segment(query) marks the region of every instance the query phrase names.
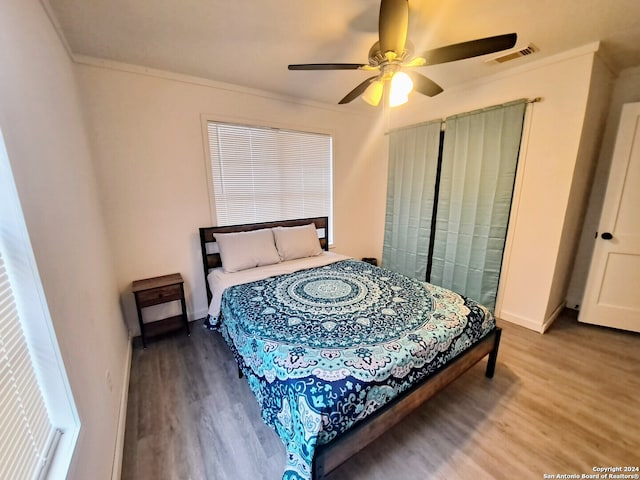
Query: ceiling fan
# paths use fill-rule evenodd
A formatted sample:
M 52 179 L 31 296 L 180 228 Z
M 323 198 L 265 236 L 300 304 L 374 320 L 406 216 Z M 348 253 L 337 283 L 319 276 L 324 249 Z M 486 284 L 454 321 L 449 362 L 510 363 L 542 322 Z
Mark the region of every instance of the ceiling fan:
M 408 0 L 381 0 L 379 19 L 379 39 L 369 50 L 369 64 L 344 63 L 292 64 L 288 66 L 288 70 L 353 70 L 378 71 L 378 74 L 368 78 L 357 86 L 342 99 L 338 104 L 347 104 L 362 94 L 366 102 L 374 106 L 379 104 L 386 90 L 389 97 L 389 106 L 398 106 L 408 101 L 408 94 L 413 90 L 430 97 L 437 95 L 443 91 L 439 85 L 425 76 L 409 69 L 416 67 L 440 64 L 479 56 L 513 48 L 517 40 L 517 33 L 511 33 L 463 42 L 433 49 L 414 56 L 412 43 L 407 40 L 408 20 Z

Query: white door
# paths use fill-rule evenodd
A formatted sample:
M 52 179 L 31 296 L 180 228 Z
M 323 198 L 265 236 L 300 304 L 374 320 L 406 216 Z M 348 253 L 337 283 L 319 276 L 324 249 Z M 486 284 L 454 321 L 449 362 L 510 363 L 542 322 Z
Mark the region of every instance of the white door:
M 640 102 L 623 106 L 601 218 L 581 310 L 578 321 L 640 332 Z

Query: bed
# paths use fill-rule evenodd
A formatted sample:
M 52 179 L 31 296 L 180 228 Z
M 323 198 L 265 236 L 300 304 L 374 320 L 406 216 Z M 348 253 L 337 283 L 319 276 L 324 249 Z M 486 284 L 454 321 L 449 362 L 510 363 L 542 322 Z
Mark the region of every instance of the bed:
M 398 422 L 482 359 L 488 357 L 485 376 L 493 378 L 501 333 L 490 312 L 484 307 L 451 291 L 328 251 L 329 225 L 326 217 L 223 227 L 199 228 L 209 308 L 209 327 L 220 332 L 233 353 L 241 373 L 246 378 L 261 408 L 264 421 L 273 428 L 285 444 L 288 462 L 282 479 L 319 480 Z M 274 245 L 267 248 L 255 245 L 257 241 L 269 243 L 271 237 Z M 244 259 L 243 251 L 257 252 Z

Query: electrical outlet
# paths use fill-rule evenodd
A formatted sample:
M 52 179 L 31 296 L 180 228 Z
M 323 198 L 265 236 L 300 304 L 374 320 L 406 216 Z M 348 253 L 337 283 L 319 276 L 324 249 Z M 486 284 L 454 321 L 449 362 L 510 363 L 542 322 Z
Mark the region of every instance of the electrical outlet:
M 110 371 L 108 369 L 106 372 L 106 378 L 107 386 L 110 392 L 112 392 L 113 388 L 113 385 Z

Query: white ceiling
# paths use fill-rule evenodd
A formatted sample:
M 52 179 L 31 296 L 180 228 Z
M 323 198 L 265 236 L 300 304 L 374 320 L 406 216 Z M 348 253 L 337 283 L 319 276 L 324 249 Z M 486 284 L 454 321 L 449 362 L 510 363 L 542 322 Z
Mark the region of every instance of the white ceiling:
M 377 40 L 379 0 L 41 0 L 48 3 L 73 54 L 83 55 L 159 69 L 311 100 L 335 104 L 348 92 L 372 73 L 362 71 L 289 71 L 286 66 L 291 63 L 366 63 L 370 46 Z M 640 0 L 409 0 L 410 12 L 409 38 L 418 52 L 453 43 L 516 31 L 519 38 L 516 48 L 522 48 L 533 42 L 540 52 L 500 65 L 489 65 L 485 61 L 497 54 L 419 69 L 446 89 L 458 84 L 599 40 L 605 60 L 616 71 L 640 65 Z

